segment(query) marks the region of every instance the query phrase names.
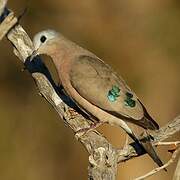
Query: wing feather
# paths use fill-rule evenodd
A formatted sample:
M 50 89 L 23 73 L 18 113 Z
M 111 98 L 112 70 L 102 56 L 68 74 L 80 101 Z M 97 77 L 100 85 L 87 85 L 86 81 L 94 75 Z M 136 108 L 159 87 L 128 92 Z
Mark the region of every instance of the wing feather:
M 71 70 L 70 75 L 71 84 L 76 90 L 79 94 L 91 103 L 96 106 L 108 112 L 117 117 L 120 117 L 133 122 L 145 128 L 150 129 L 157 129 L 158 127 L 157 123 L 153 120 L 147 112 L 145 108 L 142 104 L 138 99 L 135 93 L 126 85 L 125 81 L 114 72 L 111 67 L 106 64 L 101 60 L 95 57 L 85 56 L 80 56 L 74 63 Z

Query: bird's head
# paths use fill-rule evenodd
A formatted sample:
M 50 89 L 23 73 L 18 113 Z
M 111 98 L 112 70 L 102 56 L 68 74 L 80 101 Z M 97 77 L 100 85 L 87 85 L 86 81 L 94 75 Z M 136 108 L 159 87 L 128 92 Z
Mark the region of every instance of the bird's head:
M 43 54 L 47 54 L 48 52 L 48 50 L 50 50 L 52 46 L 53 42 L 54 41 L 59 38 L 60 34 L 57 32 L 53 30 L 46 30 L 42 31 L 36 34 L 33 39 L 34 48 L 34 52 L 33 52 L 31 60 L 32 59 L 37 55 Z

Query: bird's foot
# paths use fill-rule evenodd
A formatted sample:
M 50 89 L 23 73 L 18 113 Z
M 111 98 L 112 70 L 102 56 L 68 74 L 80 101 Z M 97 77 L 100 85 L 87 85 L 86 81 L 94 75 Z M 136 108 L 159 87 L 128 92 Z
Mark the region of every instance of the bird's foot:
M 105 123 L 103 122 L 98 122 L 91 124 L 89 127 L 80 129 L 77 131 L 76 131 L 75 135 L 76 137 L 80 137 L 83 136 L 91 131 L 95 130 L 95 129 Z
M 70 114 L 71 119 L 73 119 L 79 115 L 79 114 L 75 109 L 71 108 L 68 107 L 68 110 Z
M 140 141 L 145 141 L 143 142 L 150 141 L 148 142 L 154 141 L 154 137 L 150 135 L 148 131 L 146 130 L 144 131 L 140 134 L 140 137 L 143 139 Z

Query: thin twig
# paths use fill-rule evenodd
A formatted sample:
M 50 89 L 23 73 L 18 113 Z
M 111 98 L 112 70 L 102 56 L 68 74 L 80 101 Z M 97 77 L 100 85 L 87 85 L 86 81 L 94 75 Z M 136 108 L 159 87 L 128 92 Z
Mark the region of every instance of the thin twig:
M 136 180 L 143 180 L 157 173 L 165 168 L 166 168 L 175 161 L 175 160 L 177 156 L 180 151 L 180 148 L 178 148 L 178 149 L 173 152 L 175 153 L 173 153 L 171 158 L 167 163 L 162 166 L 157 168 L 142 176 L 135 179 Z
M 179 158 L 176 169 L 174 175 L 173 180 L 180 180 L 180 156 Z
M 158 130 L 159 131 L 154 132 L 150 132 L 150 134 L 154 140 L 153 139 L 152 143 L 155 147 L 157 144 L 157 143 L 161 143 L 166 139 L 170 137 L 176 133 L 180 131 L 180 116 L 178 116 L 172 121 L 171 121 L 167 124 Z M 118 156 L 118 163 L 120 163 L 136 157 L 142 155 L 146 153 L 145 151 L 138 151 L 138 146 L 136 146 L 136 142 L 135 144 L 134 142 L 129 145 L 123 148 L 124 149 L 119 149 L 117 150 Z M 142 140 L 146 138 L 147 137 L 143 137 Z
M 8 0 L 0 0 L 0 16 L 1 16 L 3 12 L 5 7 L 6 7 L 7 1 Z
M 36 83 L 40 94 L 52 105 L 59 115 L 72 130 L 76 132 L 80 129 L 89 127 L 91 123 L 79 110 L 69 98 L 62 92 L 58 88 L 54 82 L 49 71 L 39 57 L 36 58 L 36 60 L 31 62 L 26 59 L 32 54 L 34 48 L 32 43 L 28 35 L 20 25 L 16 24 L 12 29 L 12 23 L 5 23 L 7 24 L 0 23 L 0 29 L 9 29 L 7 32 L 3 31 L 7 36 L 8 40 L 13 44 L 14 48 L 14 52 L 25 65 L 27 69 L 31 74 Z M 117 166 L 119 162 L 125 161 L 134 157 L 141 156 L 147 152 L 143 152 L 139 153 L 136 143 L 132 143 L 121 149 L 114 148 L 111 143 L 107 141 L 107 140 L 103 135 L 96 131 L 90 131 L 84 135 L 77 138 L 84 146 L 89 153 L 90 154 L 89 159 L 88 178 L 95 180 L 115 180 L 117 173 Z M 180 117 L 178 117 L 167 125 L 166 125 L 158 131 L 150 134 L 154 139 L 153 144 L 157 143 L 166 139 L 180 130 Z
M 175 141 L 173 142 L 158 142 L 154 144 L 157 146 L 163 146 L 161 145 L 165 146 L 170 145 L 178 146 L 180 143 L 180 141 Z

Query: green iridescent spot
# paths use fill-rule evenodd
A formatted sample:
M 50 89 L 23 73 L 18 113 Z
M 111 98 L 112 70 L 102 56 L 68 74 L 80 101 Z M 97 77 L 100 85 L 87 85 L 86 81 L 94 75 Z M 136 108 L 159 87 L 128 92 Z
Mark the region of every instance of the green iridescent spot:
M 133 96 L 134 95 L 128 92 L 126 94 L 127 98 L 130 98 L 130 100 Z
M 126 94 L 126 98 L 124 102 L 125 102 L 125 105 L 131 107 L 135 107 L 136 103 L 132 98 L 133 98 L 133 94 L 132 94 L 128 92 Z
M 117 94 L 121 93 L 120 92 L 120 88 L 117 86 L 113 86 L 112 89 L 113 92 Z
M 125 104 L 126 106 L 135 107 L 136 103 L 134 100 L 130 99 L 126 99 L 125 102 Z
M 109 100 L 109 101 L 113 102 L 117 100 L 117 97 L 121 96 L 120 95 L 120 88 L 118 86 L 114 85 L 111 90 L 108 91 L 108 95 L 107 96 Z
M 116 97 L 113 95 L 109 93 L 108 92 L 108 97 L 109 101 L 113 102 L 116 101 Z

